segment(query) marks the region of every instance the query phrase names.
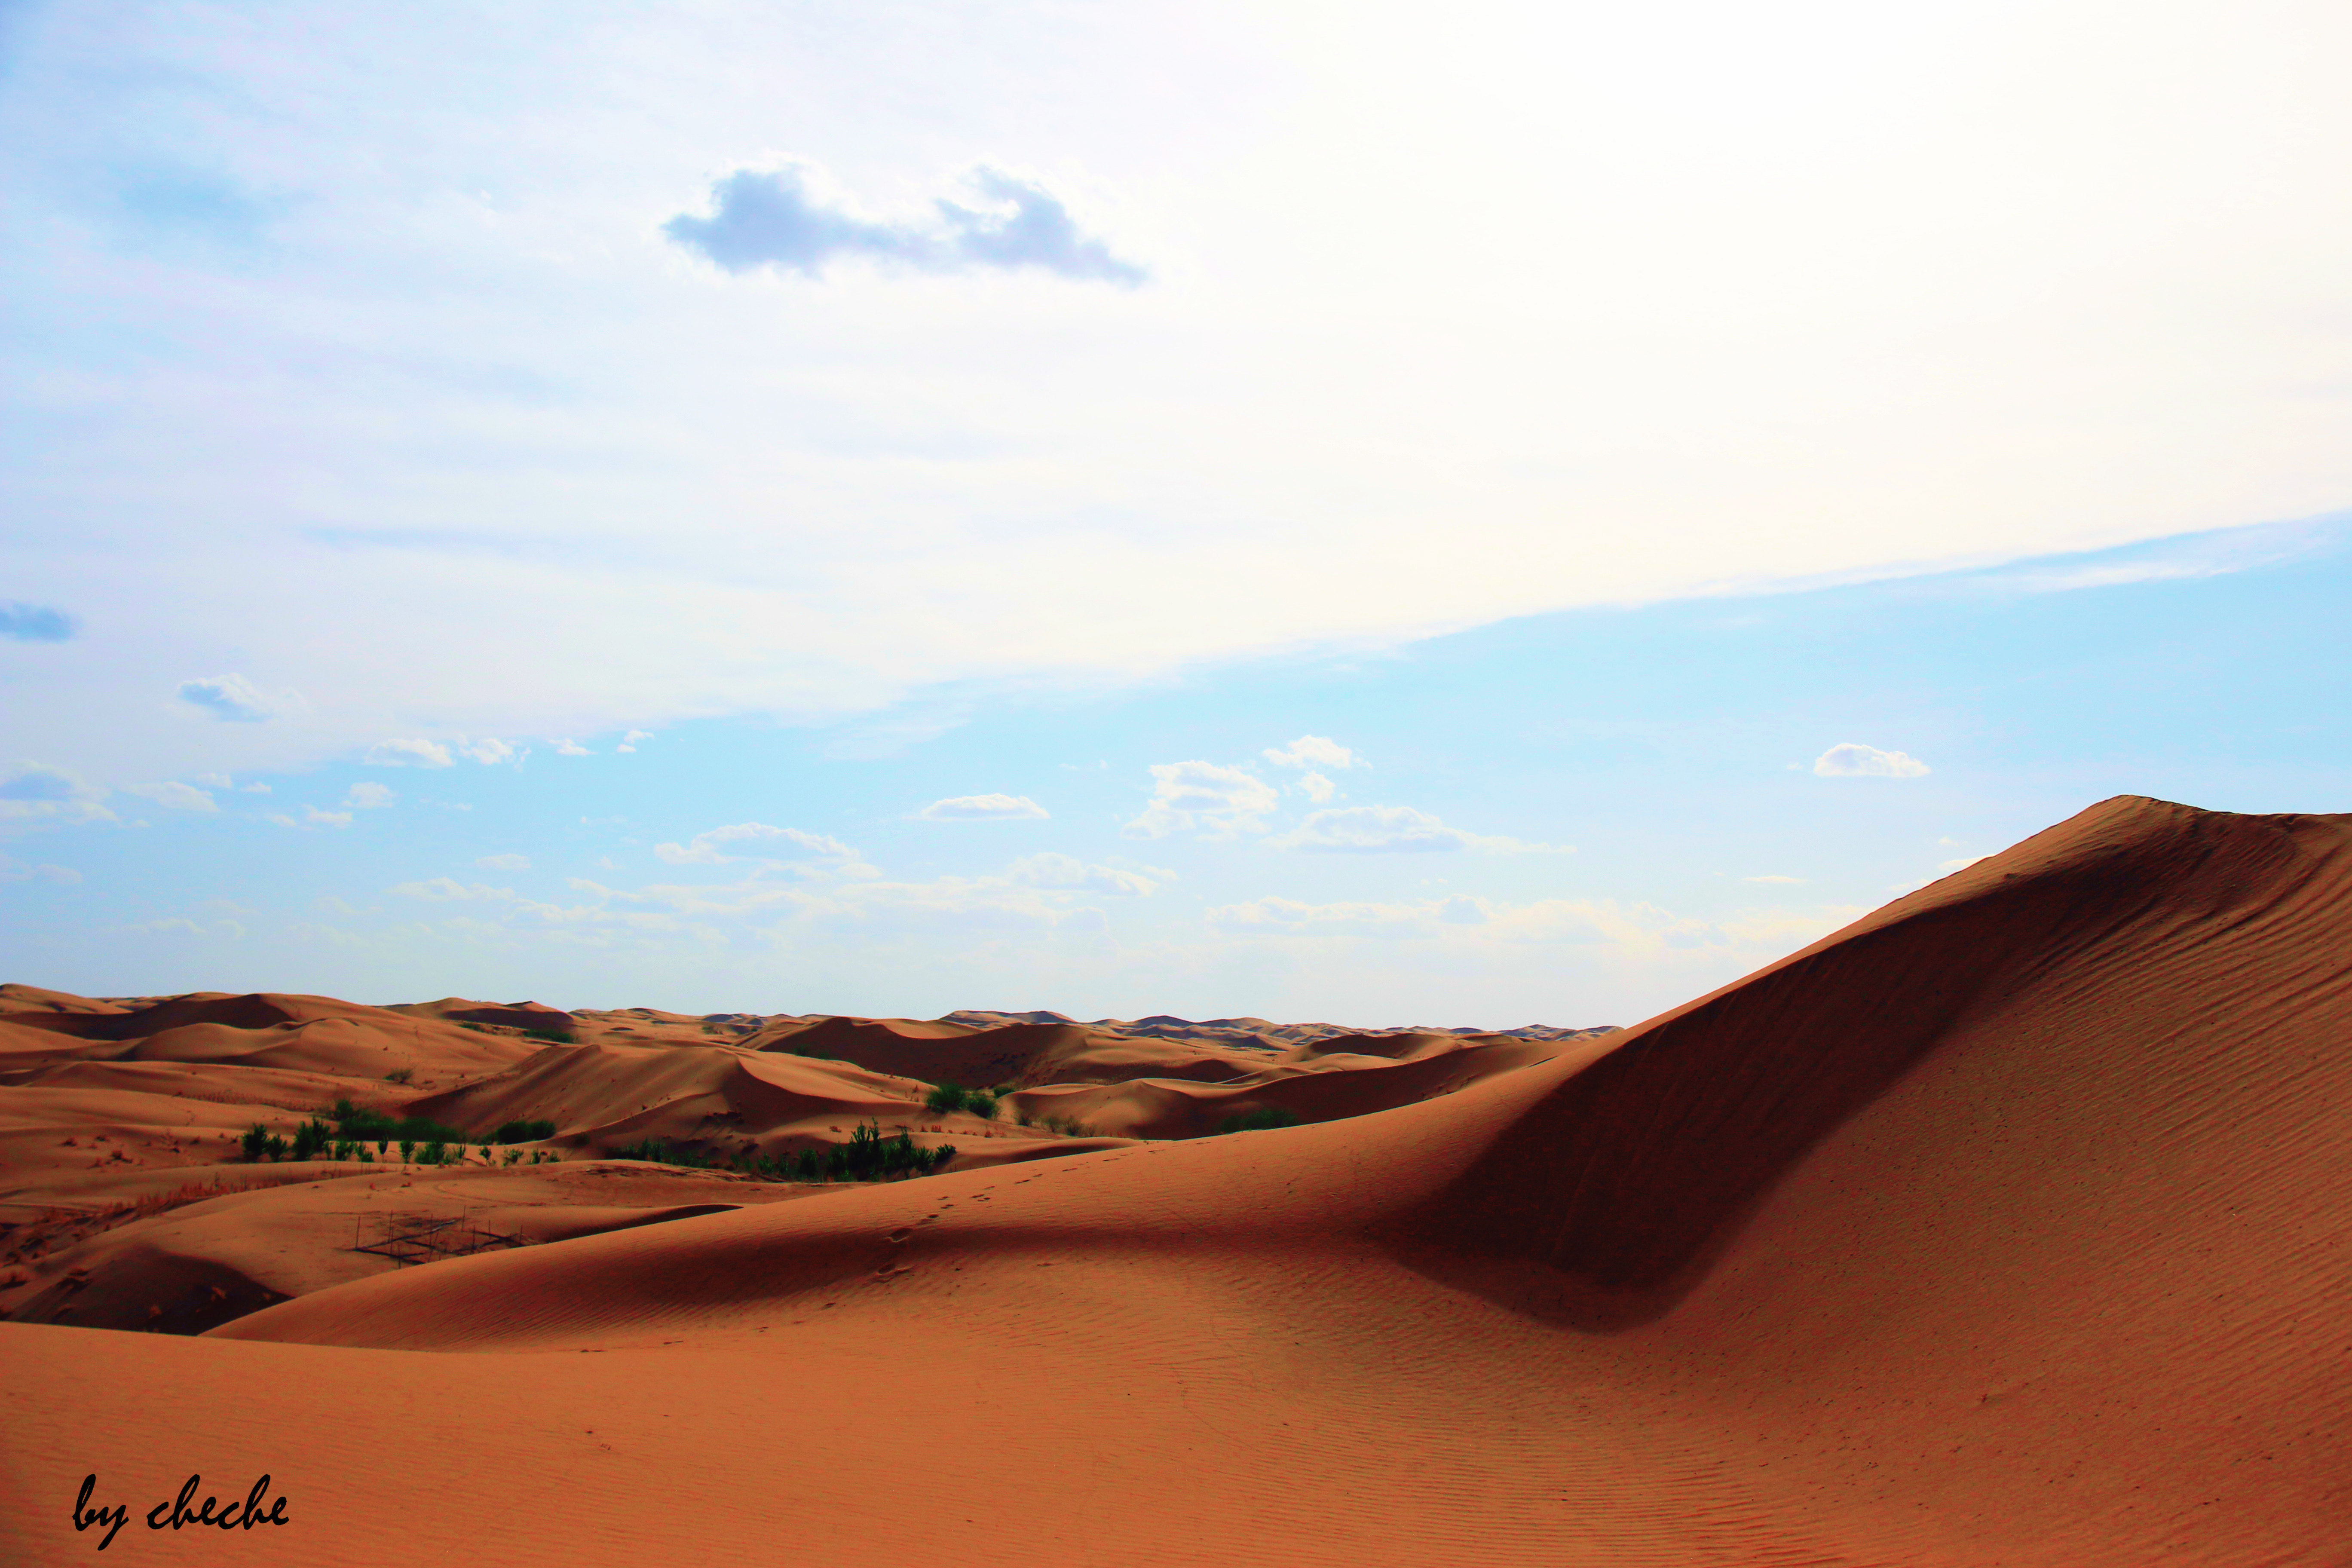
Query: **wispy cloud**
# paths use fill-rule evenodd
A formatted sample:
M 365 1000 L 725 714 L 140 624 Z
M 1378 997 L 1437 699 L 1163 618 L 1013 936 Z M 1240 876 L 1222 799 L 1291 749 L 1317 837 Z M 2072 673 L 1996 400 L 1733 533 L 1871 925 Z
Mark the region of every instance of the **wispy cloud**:
M 362 781 L 352 785 L 341 804 L 347 807 L 365 809 L 377 809 L 389 807 L 397 797 L 395 792 L 387 786 L 377 783 Z
M 107 792 L 62 769 L 38 763 L 26 763 L 0 782 L 0 820 L 45 818 L 66 823 L 117 820 L 101 803 Z
M 1137 287 L 1149 277 L 1144 268 L 1113 256 L 1105 241 L 1082 232 L 1062 201 L 1041 184 L 983 165 L 964 176 L 978 205 L 940 198 L 921 221 L 897 223 L 859 216 L 844 198 L 826 191 L 823 174 L 812 164 L 795 162 L 772 170 L 741 169 L 713 184 L 709 216 L 679 215 L 663 226 L 668 237 L 733 274 L 767 267 L 816 276 L 836 259 L 862 258 L 929 273 L 1033 268 L 1072 279 Z
M 530 869 L 531 862 L 528 857 L 518 853 L 500 853 L 478 858 L 475 863 L 478 867 L 489 869 L 516 871 Z
M 670 842 L 655 845 L 655 855 L 671 865 L 723 864 L 744 858 L 768 860 L 777 864 L 822 862 L 847 875 L 864 869 L 858 851 L 835 838 L 798 829 L 751 822 L 708 830 L 684 844 Z M 721 846 L 746 848 L 752 847 L 801 851 L 796 855 L 741 855 L 723 852 Z
M 933 802 L 916 814 L 920 819 L 937 821 L 1045 819 L 1050 815 L 1042 805 L 1026 796 L 990 794 L 946 798 Z
M 362 760 L 368 764 L 377 766 L 410 766 L 443 768 L 454 765 L 454 760 L 447 746 L 420 738 L 385 740 L 370 748 Z
M 1339 770 L 1370 765 L 1360 754 L 1330 739 L 1309 734 L 1301 736 L 1285 748 L 1267 748 L 1262 753 L 1267 761 L 1278 766 L 1293 768 L 1328 768 Z
M 263 722 L 278 716 L 286 705 L 284 700 L 265 694 L 242 675 L 231 674 L 220 677 L 183 681 L 177 689 L 177 696 L 184 701 L 211 713 L 215 719 L 235 722 Z
M 142 797 L 171 809 L 211 813 L 218 809 L 212 795 L 205 791 L 182 783 L 163 782 L 126 786 L 125 793 Z
M 303 814 L 299 818 L 289 814 L 270 814 L 267 820 L 291 828 L 333 827 L 340 828 L 348 827 L 353 820 L 352 811 L 325 811 L 314 806 L 305 805 L 302 809 Z
M 15 601 L 0 601 L 0 637 L 29 642 L 60 642 L 71 639 L 79 625 L 73 617 L 58 609 Z
M 1432 814 L 1402 806 L 1369 805 L 1319 810 L 1308 814 L 1296 829 L 1266 841 L 1271 847 L 1316 851 L 1361 853 L 1431 852 L 1528 853 L 1566 853 L 1567 848 L 1501 837 L 1473 834 L 1449 826 Z
M 1932 772 L 1927 763 L 1898 751 L 1885 751 L 1867 745 L 1849 742 L 1832 746 L 1813 762 L 1812 772 L 1819 776 L 1873 776 L 1896 778 L 1921 777 Z

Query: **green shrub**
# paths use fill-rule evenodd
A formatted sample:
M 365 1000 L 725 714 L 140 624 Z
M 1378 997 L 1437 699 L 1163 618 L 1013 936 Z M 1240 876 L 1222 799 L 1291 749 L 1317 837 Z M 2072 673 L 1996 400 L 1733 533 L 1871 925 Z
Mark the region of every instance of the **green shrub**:
M 254 1123 L 241 1139 L 242 1158 L 247 1163 L 257 1163 L 266 1152 L 270 1135 L 268 1129 L 260 1123 Z
M 442 1140 L 435 1139 L 426 1143 L 419 1156 L 417 1163 L 427 1165 L 439 1165 L 446 1159 L 447 1146 Z
M 511 1120 L 500 1125 L 492 1136 L 492 1142 L 502 1144 L 537 1142 L 553 1136 L 557 1127 L 553 1121 L 542 1120 Z
M 280 1135 L 271 1134 L 267 1140 L 264 1146 L 270 1161 L 274 1163 L 283 1160 L 288 1151 L 288 1144 L 286 1139 Z
M 1282 1108 L 1266 1107 L 1225 1117 L 1219 1126 L 1219 1134 L 1277 1129 L 1300 1125 L 1300 1119 L 1295 1114 Z
M 991 1090 L 974 1090 L 966 1099 L 965 1109 L 972 1114 L 983 1120 L 994 1120 L 998 1115 L 1000 1104 L 999 1097 Z
M 412 1081 L 415 1070 L 413 1067 L 404 1067 L 385 1075 L 385 1081 L 398 1085 L 406 1086 Z
M 562 1027 L 530 1027 L 522 1031 L 522 1037 L 551 1043 L 567 1045 L 575 1044 L 577 1037 L 572 1029 Z
M 404 1138 L 398 1142 L 404 1163 L 410 1162 L 416 1145 L 414 1139 Z
M 960 1085 L 943 1082 L 931 1089 L 925 1099 L 925 1108 L 934 1112 L 950 1113 L 963 1110 L 968 1103 L 969 1092 Z

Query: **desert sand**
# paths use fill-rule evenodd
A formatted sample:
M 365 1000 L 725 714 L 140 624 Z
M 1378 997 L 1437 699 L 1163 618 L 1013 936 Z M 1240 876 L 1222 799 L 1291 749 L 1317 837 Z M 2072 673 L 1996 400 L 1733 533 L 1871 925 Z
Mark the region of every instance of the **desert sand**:
M 300 995 L 87 999 L 11 985 L 0 1002 L 0 1142 L 11 1283 L 0 1297 L 0 1558 L 83 1562 L 99 1540 L 68 1518 L 83 1476 L 132 1517 L 110 1552 L 142 1561 L 334 1564 L 454 1551 L 490 1563 L 604 1563 L 633 1556 L 993 1563 L 2251 1565 L 2352 1563 L 2352 816 L 2232 816 L 2123 796 L 1903 899 L 1784 961 L 1631 1029 L 1467 1032 L 972 1013 L 924 1021 L 585 1012 L 457 999 L 383 1009 Z M 239 1163 L 234 1140 L 256 1120 L 283 1130 L 338 1097 L 474 1129 L 544 1117 L 551 1163 Z M 840 1140 L 861 1120 L 958 1152 L 938 1175 L 815 1186 L 769 1179 L 757 1162 Z M 267 1471 L 291 1522 L 231 1532 L 145 1527 L 192 1471 L 228 1498 Z M 497 1244 L 413 1266 L 356 1247 L 391 1215 Z M 998 1118 L 923 1108 L 940 1080 L 1006 1086 Z M 648 1137 L 717 1163 L 707 1170 L 608 1157 Z M 1224 1116 L 1264 1109 L 1301 1125 L 1220 1134 Z

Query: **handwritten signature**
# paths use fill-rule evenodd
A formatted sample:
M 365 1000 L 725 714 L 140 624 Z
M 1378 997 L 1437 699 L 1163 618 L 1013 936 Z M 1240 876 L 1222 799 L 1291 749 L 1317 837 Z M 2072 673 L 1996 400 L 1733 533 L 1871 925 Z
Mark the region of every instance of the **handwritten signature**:
M 272 1500 L 266 1514 L 262 1507 L 273 1478 L 264 1473 L 253 1485 L 241 1506 L 233 1501 L 216 1514 L 217 1498 L 205 1496 L 199 1509 L 191 1506 L 201 1482 L 201 1474 L 192 1474 L 181 1488 L 175 1500 L 159 1503 L 145 1515 L 150 1530 L 178 1530 L 190 1525 L 249 1530 L 259 1524 L 285 1525 L 288 1500 L 282 1495 Z M 94 1472 L 83 1479 L 72 1512 L 77 1531 L 104 1525 L 106 1532 L 97 1545 L 102 1552 L 129 1520 L 128 1506 L 118 1503 L 107 1509 L 88 1506 L 98 1479 Z

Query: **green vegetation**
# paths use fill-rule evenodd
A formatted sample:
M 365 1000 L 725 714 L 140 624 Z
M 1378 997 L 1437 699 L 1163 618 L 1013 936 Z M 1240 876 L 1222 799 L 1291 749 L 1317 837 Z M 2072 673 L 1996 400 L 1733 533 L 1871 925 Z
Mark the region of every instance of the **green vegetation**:
M 333 1121 L 338 1135 L 355 1140 L 373 1140 L 380 1142 L 394 1138 L 416 1142 L 467 1142 L 466 1133 L 424 1117 L 414 1116 L 396 1120 L 380 1110 L 355 1107 L 347 1098 L 337 1101 L 322 1113 Z
M 1047 1115 L 1037 1119 L 1035 1123 L 1066 1137 L 1088 1137 L 1097 1135 L 1094 1129 L 1078 1119 Z
M 499 1144 L 508 1144 L 538 1142 L 553 1136 L 557 1126 L 552 1120 L 511 1120 L 500 1125 L 492 1136 L 492 1142 Z
M 406 1086 L 412 1081 L 415 1070 L 413 1067 L 404 1067 L 385 1075 L 385 1081 L 403 1086 Z
M 334 1138 L 333 1131 L 320 1119 L 313 1116 L 296 1131 L 291 1148 L 292 1158 L 298 1161 L 307 1161 L 317 1157 L 332 1144 Z
M 951 1082 L 942 1082 L 930 1089 L 925 1100 L 925 1109 L 937 1113 L 968 1112 L 985 1120 L 993 1120 L 999 1112 L 999 1092 L 992 1089 L 969 1089 Z
M 530 1027 L 521 1031 L 523 1037 L 554 1044 L 570 1045 L 578 1043 L 574 1030 L 563 1027 Z
M 773 1158 L 747 1150 L 736 1154 L 733 1163 L 738 1170 L 770 1180 L 812 1183 L 880 1181 L 929 1174 L 940 1169 L 955 1156 L 952 1146 L 926 1149 L 915 1144 L 909 1132 L 902 1129 L 894 1137 L 883 1137 L 877 1124 L 869 1122 L 854 1128 L 849 1142 Z M 713 1169 L 714 1160 L 702 1152 L 671 1148 L 661 1139 L 649 1139 L 609 1151 L 609 1157 L 642 1160 L 696 1169 Z
M 1220 1134 L 1277 1129 L 1299 1125 L 1301 1120 L 1295 1114 L 1280 1108 L 1267 1107 L 1226 1117 L 1217 1129 Z
M 696 1169 L 711 1168 L 709 1157 L 698 1152 L 683 1149 L 671 1149 L 664 1139 L 647 1138 L 635 1143 L 614 1148 L 607 1157 L 658 1163 Z
M 250 1126 L 241 1140 L 242 1157 L 247 1163 L 257 1163 L 264 1156 L 271 1135 L 267 1128 L 258 1122 Z
M 399 1147 L 404 1163 L 412 1160 L 416 1144 L 414 1139 L 404 1138 L 400 1141 Z

